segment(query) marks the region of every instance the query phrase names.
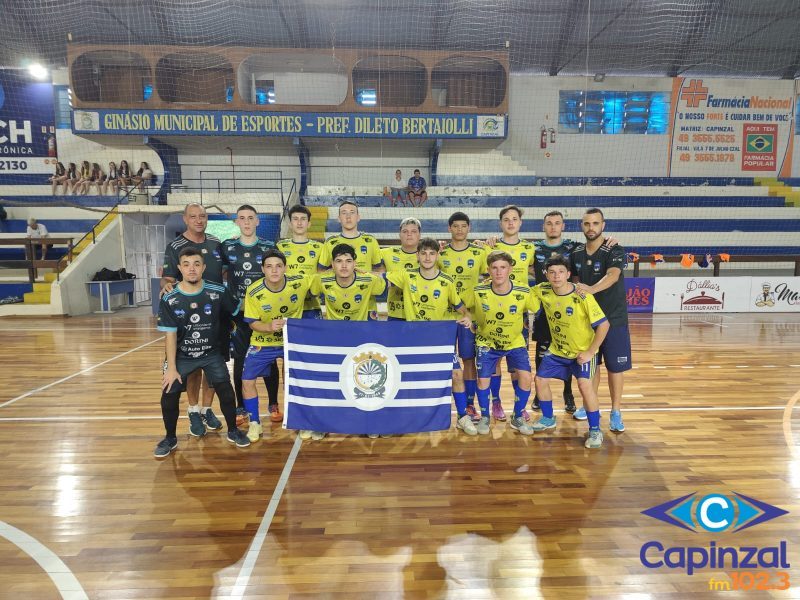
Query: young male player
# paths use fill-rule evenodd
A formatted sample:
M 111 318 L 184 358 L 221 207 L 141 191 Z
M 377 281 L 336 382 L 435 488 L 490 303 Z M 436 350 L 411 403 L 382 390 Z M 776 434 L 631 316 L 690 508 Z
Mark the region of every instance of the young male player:
M 460 294 L 471 290 L 480 283 L 481 279 L 487 272 L 486 261 L 486 249 L 468 241 L 470 222 L 469 216 L 462 212 L 455 212 L 448 218 L 448 228 L 452 239 L 440 252 L 438 265 L 442 272 L 451 277 L 456 283 L 456 291 Z M 459 327 L 457 343 L 459 356 L 463 362 L 463 376 L 467 399 L 466 411 L 475 423 L 480 418 L 473 404 L 477 387 L 475 360 L 475 333 L 470 327 Z
M 318 241 L 309 239 L 308 234 L 312 212 L 304 205 L 296 205 L 288 210 L 290 237 L 279 241 L 276 246 L 286 257 L 287 274 L 292 275 L 298 274 L 308 277 L 317 273 L 319 261 L 323 251 L 323 243 Z M 322 319 L 319 297 L 310 293 L 306 298 L 304 306 L 303 319 L 309 318 Z
M 606 368 L 612 405 L 609 428 L 613 432 L 622 433 L 625 429 L 621 413 L 621 403 L 624 380 L 624 372 L 632 368 L 631 345 L 628 325 L 627 304 L 623 271 L 626 265 L 625 250 L 617 245 L 610 248 L 603 234 L 606 224 L 602 211 L 596 207 L 586 211 L 582 218 L 582 229 L 587 242 L 575 248 L 570 257 L 572 275 L 579 290 L 593 294 L 609 321 L 610 329 L 600 349 L 600 357 Z M 573 417 L 580 420 L 587 418 L 585 411 L 578 410 Z M 594 390 L 599 390 L 599 369 L 594 378 Z
M 417 249 L 421 233 L 421 224 L 419 220 L 413 217 L 403 218 L 400 224 L 400 245 L 381 248 L 381 255 L 387 273 L 391 272 L 417 269 L 419 267 Z M 388 320 L 405 320 L 402 290 L 396 287 L 390 287 L 388 291 L 387 300 Z
M 386 279 L 403 294 L 405 317 L 406 321 L 431 321 L 452 319 L 452 310 L 461 316 L 457 319 L 459 329 L 472 327 L 472 319 L 458 294 L 456 282 L 437 267 L 439 256 L 439 243 L 431 238 L 424 238 L 418 244 L 419 269 L 404 271 L 394 271 L 386 273 Z M 477 430 L 467 411 L 467 400 L 462 373 L 458 360 L 454 355 L 452 379 L 452 388 L 458 414 L 457 427 L 469 435 L 477 435 Z
M 379 245 L 376 239 L 368 234 L 359 232 L 358 225 L 360 218 L 357 203 L 348 200 L 341 203 L 339 207 L 339 220 L 342 230 L 341 234 L 332 235 L 326 239 L 323 248 L 323 255 L 319 260 L 319 269 L 327 269 L 331 267 L 332 257 L 332 249 L 342 243 L 350 245 L 356 253 L 355 265 L 358 270 L 364 272 L 384 270 Z M 370 301 L 369 320 L 377 320 L 377 303 L 374 298 Z
M 222 313 L 237 315 L 240 303 L 225 286 L 203 280 L 205 265 L 201 249 L 189 245 L 180 251 L 177 258 L 181 281 L 161 297 L 158 316 L 158 329 L 166 334 L 166 367 L 162 382 L 161 406 L 166 435 L 156 446 L 154 456 L 161 458 L 168 456 L 177 446 L 176 430 L 179 413 L 179 399 L 189 377 L 197 370 L 202 370 L 220 398 L 220 404 L 228 429 L 227 440 L 242 448 L 251 443 L 236 427 L 235 398 L 224 359 L 219 348 L 219 328 Z
M 222 285 L 223 281 L 219 239 L 212 235 L 206 234 L 208 216 L 204 207 L 196 202 L 185 205 L 182 218 L 187 229 L 166 246 L 165 250 L 162 276 L 160 281 L 161 295 L 172 291 L 173 287 L 182 277 L 178 266 L 178 258 L 181 251 L 190 245 L 200 249 L 205 265 L 204 280 Z M 186 383 L 186 388 L 189 406 L 188 413 L 190 424 L 189 433 L 197 438 L 206 434 L 206 428 L 217 431 L 223 426 L 211 409 L 214 396 L 214 388 L 203 384 L 203 370 L 196 370 Z M 220 352 L 227 362 L 229 353 L 229 330 L 228 323 L 219 328 L 220 339 L 219 344 Z
M 273 242 L 259 238 L 256 233 L 259 222 L 258 214 L 251 205 L 242 205 L 237 209 L 235 221 L 240 230 L 240 237 L 224 241 L 220 246 L 221 261 L 227 276 L 228 287 L 235 293 L 238 299 L 243 300 L 248 286 L 263 277 L 261 263 L 264 253 L 275 246 Z M 251 330 L 241 312 L 233 319 L 234 327 L 231 337 L 231 352 L 233 359 L 233 369 L 234 387 L 237 399 L 237 424 L 243 424 L 247 415 L 243 402 L 242 375 L 245 357 L 250 344 Z M 281 422 L 283 417 L 278 406 L 278 397 L 279 375 L 277 366 L 274 362 L 270 373 L 264 380 L 269 400 L 270 421 Z
M 325 317 L 331 320 L 365 321 L 369 319 L 370 307 L 375 298 L 386 290 L 387 283 L 381 276 L 370 273 L 356 272 L 356 251 L 350 244 L 342 243 L 334 247 L 331 252 L 332 262 L 332 270 L 312 276 L 309 281 L 311 293 L 324 295 L 326 308 Z M 301 430 L 300 435 L 301 439 L 322 440 L 327 432 Z
M 489 434 L 489 384 L 498 362 L 505 356 L 509 367 L 518 373 L 518 397 L 515 402 L 513 416 L 510 422 L 511 427 L 524 435 L 533 435 L 533 430 L 522 414 L 530 394 L 531 380 L 531 369 L 527 347 L 522 332 L 527 313 L 539 310 L 540 304 L 527 285 L 515 285 L 510 278 L 514 259 L 507 252 L 495 251 L 488 255 L 487 262 L 491 283 L 476 286 L 464 299 L 478 323 L 476 338 L 477 347 L 476 362 L 478 373 L 478 386 L 477 393 L 482 415 L 477 427 L 479 434 Z
M 529 277 L 535 254 L 534 244 L 521 239 L 519 235 L 522 225 L 523 210 L 516 205 L 506 205 L 499 213 L 502 236 L 495 244 L 494 249 L 508 253 L 513 259 L 511 272 L 509 277 L 513 285 L 528 287 Z M 505 420 L 505 414 L 500 400 L 499 393 L 501 382 L 501 375 L 498 362 L 498 368 L 491 381 L 491 387 L 493 399 L 492 406 L 492 415 L 498 420 Z M 518 380 L 514 370 L 507 362 L 508 367 L 515 393 L 515 403 L 519 396 L 518 391 L 519 387 Z M 530 338 L 527 318 L 523 324 L 523 329 L 522 333 L 526 349 Z
M 245 321 L 249 323 L 252 330 L 250 345 L 245 358 L 242 378 L 245 408 L 248 412 L 250 421 L 247 436 L 250 441 L 257 441 L 264 432 L 260 422 L 258 394 L 255 380 L 269 373 L 274 362 L 279 358 L 283 359 L 283 327 L 287 318 L 301 318 L 305 299 L 312 278 L 307 278 L 300 275 L 286 275 L 286 257 L 276 249 L 269 249 L 262 255 L 262 269 L 264 278 L 251 284 L 247 289 L 245 295 Z
M 531 426 L 534 431 L 542 431 L 556 428 L 556 419 L 553 413 L 550 379 L 566 380 L 574 376 L 577 380 L 589 422 L 589 433 L 585 443 L 585 448 L 598 448 L 602 445 L 603 435 L 599 427 L 600 416 L 597 397 L 592 381 L 597 365 L 597 353 L 610 328 L 605 315 L 591 294 L 578 295 L 575 284 L 570 282 L 569 261 L 562 256 L 553 256 L 545 262 L 547 281 L 534 287 L 532 293 L 540 302 L 552 330 L 552 339 L 537 369 L 535 380 L 536 392 L 540 401 L 542 417 Z

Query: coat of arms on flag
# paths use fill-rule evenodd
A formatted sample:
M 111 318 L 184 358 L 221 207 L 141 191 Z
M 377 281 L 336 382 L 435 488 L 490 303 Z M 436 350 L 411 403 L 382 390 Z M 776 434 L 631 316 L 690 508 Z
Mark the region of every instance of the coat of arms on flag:
M 385 434 L 442 430 L 450 428 L 452 371 L 456 331 L 456 322 L 359 322 L 289 319 L 284 333 L 285 384 L 285 428 L 356 434 L 372 433 Z

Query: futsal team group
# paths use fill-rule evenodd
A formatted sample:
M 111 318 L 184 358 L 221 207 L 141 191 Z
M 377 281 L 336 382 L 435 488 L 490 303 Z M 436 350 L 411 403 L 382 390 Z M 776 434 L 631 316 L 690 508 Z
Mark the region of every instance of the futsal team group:
M 624 432 L 621 408 L 624 372 L 632 367 L 624 279 L 625 251 L 613 238 L 604 236 L 605 222 L 601 209 L 588 209 L 581 218 L 582 241 L 563 239 L 564 217 L 559 211 L 548 212 L 542 223 L 543 239 L 532 242 L 520 239 L 523 210 L 510 204 L 499 211 L 500 234 L 485 241 L 470 241 L 470 216 L 456 211 L 448 218 L 449 241 L 423 237 L 423 226 L 415 217 L 404 218 L 399 225 L 399 245 L 381 248 L 374 236 L 360 231 L 358 204 L 346 200 L 337 209 L 342 232 L 319 241 L 308 238 L 311 211 L 301 204 L 288 209 L 289 237 L 276 243 L 257 237 L 258 213 L 251 205 L 242 205 L 235 214 L 240 237 L 222 241 L 206 233 L 208 218 L 204 206 L 189 203 L 182 214 L 186 230 L 166 246 L 157 327 L 165 333 L 166 347 L 161 403 L 165 434 L 153 454 L 162 459 L 176 449 L 180 394 L 187 391 L 190 435 L 200 437 L 224 426 L 210 407 L 216 394 L 230 443 L 245 448 L 263 437 L 262 419 L 280 423 L 284 419 L 278 404 L 279 360 L 283 360 L 283 329 L 288 318 L 378 321 L 377 297 L 387 293 L 387 319 L 413 321 L 455 320 L 459 324 L 452 383 L 458 430 L 473 437 L 490 433 L 492 421 L 505 421 L 522 436 L 556 429 L 552 388 L 555 380 L 567 414 L 588 424 L 584 447 L 599 448 L 603 444 L 598 397 L 600 364 L 605 364 L 611 405 L 609 431 Z M 500 397 L 500 363 L 504 358 L 515 395 L 511 414 L 507 416 Z M 268 396 L 267 414 L 261 415 L 257 384 L 263 378 Z M 323 440 L 326 431 L 301 430 L 301 439 Z M 535 344 L 535 377 L 531 372 L 529 340 Z M 582 402 L 577 407 L 573 390 L 573 378 Z M 226 362 L 233 360 L 233 385 Z M 533 421 L 527 409 L 541 414 Z

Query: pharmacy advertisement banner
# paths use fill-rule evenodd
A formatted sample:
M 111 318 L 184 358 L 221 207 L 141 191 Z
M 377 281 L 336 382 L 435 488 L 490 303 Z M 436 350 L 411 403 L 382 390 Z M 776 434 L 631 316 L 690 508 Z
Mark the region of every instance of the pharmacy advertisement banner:
M 49 82 L 44 83 L 33 80 L 26 70 L 0 69 L 0 183 L 17 183 L 21 181 L 20 176 L 46 174 L 51 174 L 54 170 L 56 151 L 53 87 Z M 36 177 L 42 183 L 46 183 L 46 177 Z
M 791 177 L 795 106 L 794 81 L 762 80 L 742 80 L 680 77 L 673 80 L 669 137 L 668 176 L 752 176 Z
M 214 111 L 121 110 L 74 110 L 73 115 L 73 131 L 78 134 L 90 133 L 152 135 L 242 136 L 352 138 L 445 138 L 462 139 L 485 138 L 505 138 L 507 134 L 507 118 L 503 115 L 449 114 L 407 114 L 313 113 Z

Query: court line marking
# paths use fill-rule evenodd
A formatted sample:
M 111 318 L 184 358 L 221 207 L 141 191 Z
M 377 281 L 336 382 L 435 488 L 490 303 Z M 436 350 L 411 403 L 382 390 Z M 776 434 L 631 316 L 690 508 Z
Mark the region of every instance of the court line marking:
M 88 600 L 88 596 L 76 577 L 59 556 L 29 534 L 5 522 L 0 521 L 0 537 L 4 538 L 16 546 L 35 561 L 47 574 L 62 597 L 77 600 Z
M 231 598 L 243 598 L 253 570 L 279 503 L 297 456 L 303 441 L 297 436 L 266 510 L 258 529 L 244 557 L 242 565 L 233 588 L 230 593 Z
M 164 340 L 165 335 L 155 339 L 94 365 L 43 386 L 38 387 L 17 397 L 0 404 L 0 409 L 18 401 L 59 384 L 67 381 L 73 378 L 91 371 L 95 369 L 155 343 Z
M 792 412 L 800 400 L 800 389 L 790 400 L 789 400 L 784 409 L 783 420 L 783 431 L 785 440 L 793 457 L 797 457 L 800 453 L 794 441 L 791 423 Z

